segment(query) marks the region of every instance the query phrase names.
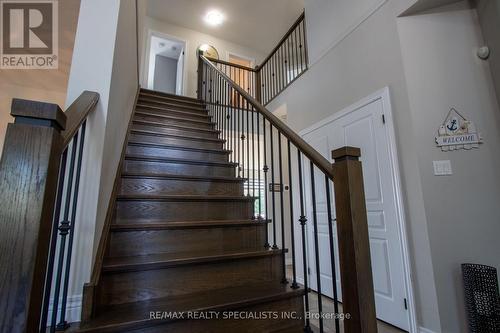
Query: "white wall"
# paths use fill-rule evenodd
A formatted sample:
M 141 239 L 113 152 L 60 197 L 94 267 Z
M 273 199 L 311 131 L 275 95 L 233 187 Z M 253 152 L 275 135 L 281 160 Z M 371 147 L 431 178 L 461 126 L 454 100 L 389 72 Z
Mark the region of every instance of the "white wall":
M 84 283 L 89 281 L 94 257 L 100 238 L 127 127 L 133 107 L 138 84 L 135 36 L 135 0 L 111 0 L 107 1 L 93 0 L 82 0 L 68 89 L 67 104 L 71 103 L 84 89 L 99 92 L 100 100 L 96 109 L 89 118 L 88 123 L 80 192 L 80 198 L 76 221 L 75 244 L 70 281 L 72 281 L 69 294 L 71 299 L 81 295 Z M 78 320 L 74 317 L 70 320 Z
M 207 34 L 171 24 L 166 22 L 154 19 L 150 17 L 145 17 L 143 31 L 141 35 L 143 45 L 141 55 L 142 62 L 141 83 L 144 87 L 148 85 L 144 74 L 147 69 L 148 53 L 147 49 L 148 45 L 147 38 L 150 30 L 156 31 L 187 42 L 185 53 L 185 64 L 186 68 L 185 73 L 185 95 L 192 97 L 196 97 L 197 81 L 197 56 L 196 51 L 199 46 L 206 43 L 215 47 L 218 51 L 221 59 L 225 58 L 227 52 L 243 55 L 252 58 L 256 59 L 257 63 L 264 59 L 266 55 L 252 49 L 211 36 Z
M 443 332 L 467 332 L 463 296 L 463 287 L 460 264 L 466 262 L 485 264 L 500 268 L 498 237 L 500 230 L 497 207 L 500 200 L 500 157 L 498 146 L 500 139 L 500 117 L 488 64 L 476 57 L 476 50 L 483 42 L 476 11 L 463 3 L 428 13 L 399 19 L 399 27 L 405 72 L 413 121 L 414 136 L 422 182 L 434 271 Z M 443 152 L 434 145 L 433 139 L 439 126 L 452 106 L 473 122 L 485 139 L 479 150 Z M 447 177 L 437 177 L 433 175 L 432 160 L 451 160 L 454 175 Z
M 466 332 L 464 308 L 459 264 L 468 260 L 500 267 L 496 237 L 500 233 L 495 205 L 500 201 L 499 178 L 500 156 L 496 145 L 500 140 L 500 117 L 487 62 L 480 61 L 475 55 L 477 47 L 483 43 L 475 11 L 464 2 L 455 7 L 440 8 L 424 15 L 397 18 L 400 14 L 416 1 L 387 0 L 383 5 L 360 18 L 358 5 L 363 2 L 367 8 L 376 3 L 368 0 L 353 2 L 352 8 L 336 7 L 311 1 L 306 4 L 309 44 L 313 49 L 311 68 L 269 105 L 271 110 L 287 103 L 289 125 L 296 130 L 300 130 L 336 112 L 385 86 L 390 87 L 404 192 L 404 198 L 411 256 L 413 286 L 416 298 L 417 324 L 425 332 Z M 477 150 L 443 153 L 435 146 L 434 137 L 450 107 L 455 107 L 475 121 L 486 142 Z M 432 160 L 451 159 L 455 173 L 452 177 L 433 177 Z M 343 17 L 344 27 L 323 21 L 329 18 L 355 15 L 350 18 Z M 350 28 L 347 34 L 342 31 L 346 27 Z M 314 32 L 323 36 L 309 36 Z
M 500 99 L 500 38 L 498 38 L 498 33 L 500 30 L 500 1 L 482 0 L 477 0 L 478 2 L 477 8 L 483 33 L 485 44 L 489 47 L 491 52 L 489 60 L 491 70 L 496 88 L 497 99 Z
M 155 64 L 154 78 L 154 82 L 153 86 L 155 90 L 166 92 L 168 93 L 175 94 L 176 90 L 177 70 L 177 66 L 178 60 L 166 57 L 160 55 L 156 55 Z
M 284 103 L 287 103 L 288 123 L 294 130 L 299 131 L 377 91 L 387 86 L 390 87 L 403 187 L 406 217 L 411 255 L 412 275 L 418 312 L 418 324 L 432 331 L 440 332 L 439 311 L 434 282 L 426 214 L 423 197 L 420 172 L 418 168 L 418 157 L 413 138 L 412 116 L 409 111 L 409 104 L 396 19 L 401 12 L 412 5 L 414 1 L 390 0 L 361 17 L 354 17 L 343 27 L 346 31 L 323 30 L 319 27 L 326 25 L 324 21 L 332 17 L 342 16 L 343 12 L 323 12 L 317 16 L 311 16 L 310 3 L 306 3 L 306 16 L 308 40 L 312 30 L 326 35 L 317 40 L 323 40 L 332 47 L 322 56 L 296 81 L 270 104 L 269 109 L 273 110 Z M 338 34 L 343 35 L 342 39 L 336 43 L 333 38 L 329 40 L 327 35 L 333 36 Z M 317 50 L 328 49 L 328 45 L 324 45 Z M 370 2 L 366 8 L 372 7 Z M 313 28 L 316 23 L 318 28 Z

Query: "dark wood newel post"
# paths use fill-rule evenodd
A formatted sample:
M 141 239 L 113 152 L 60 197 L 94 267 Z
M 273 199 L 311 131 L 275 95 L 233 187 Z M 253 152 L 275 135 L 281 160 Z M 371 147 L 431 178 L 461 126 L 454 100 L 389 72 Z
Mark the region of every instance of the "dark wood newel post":
M 37 332 L 40 319 L 44 283 L 58 178 L 61 154 L 63 149 L 63 140 L 61 133 L 66 124 L 66 116 L 57 105 L 53 104 L 14 99 L 12 103 L 11 115 L 15 118 L 15 123 L 9 124 L 7 129 L 2 157 L 0 161 L 0 192 L 2 196 L 0 203 L 0 288 L 0 332 Z
M 200 101 L 202 99 L 203 79 L 203 62 L 201 58 L 202 54 L 203 56 L 203 51 L 199 50 L 197 52 L 198 59 L 197 76 L 198 83 L 197 81 L 197 97 Z
M 344 314 L 350 314 L 350 318 L 344 321 L 345 333 L 366 333 L 377 332 L 373 282 L 371 264 L 367 218 L 361 161 L 359 161 L 360 149 L 352 147 L 344 147 L 331 152 L 334 159 L 333 170 L 335 193 L 335 201 L 341 274 L 343 309 Z
M 256 66 L 255 69 L 255 78 L 256 76 L 255 85 L 255 99 L 260 103 L 262 102 L 261 97 L 262 80 L 261 77 L 261 71 L 259 66 Z

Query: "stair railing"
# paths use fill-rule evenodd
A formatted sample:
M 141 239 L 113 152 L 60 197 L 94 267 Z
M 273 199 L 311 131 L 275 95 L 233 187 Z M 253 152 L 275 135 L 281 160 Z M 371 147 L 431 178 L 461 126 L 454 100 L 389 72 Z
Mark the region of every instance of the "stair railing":
M 318 295 L 318 309 L 322 314 L 322 282 L 320 276 L 320 257 L 329 257 L 331 265 L 335 326 L 336 332 L 340 332 L 341 315 L 338 306 L 335 260 L 336 253 L 334 228 L 337 228 L 344 321 L 344 331 L 348 333 L 377 332 L 365 201 L 359 148 L 345 147 L 332 152 L 333 164 L 313 148 L 267 109 L 236 82 L 208 59 L 199 52 L 198 79 L 198 96 L 206 104 L 226 149 L 230 151 L 230 161 L 236 164 L 235 175 L 246 179 L 245 194 L 256 198 L 255 212 L 253 218 L 270 220 L 265 247 L 274 249 L 291 247 L 292 274 L 290 288 L 300 288 L 297 273 L 302 271 L 305 294 L 304 303 L 306 313 L 310 312 L 310 282 L 308 278 L 309 267 L 315 269 L 317 279 L 314 284 Z M 318 194 L 326 198 L 328 223 L 329 253 L 324 253 L 319 249 L 317 200 Z M 312 222 L 314 250 L 311 256 L 306 245 L 306 224 Z M 282 283 L 288 283 L 284 254 Z M 305 317 L 305 332 L 311 332 L 311 318 Z M 284 182 L 288 182 L 288 207 L 285 206 L 285 195 Z M 323 316 L 319 316 L 318 324 L 320 332 L 324 332 Z M 306 211 L 307 193 L 312 207 L 311 211 Z M 285 223 L 289 225 L 290 233 L 289 240 L 285 234 Z M 295 223 L 300 224 L 300 235 L 295 235 Z M 334 187 L 335 205 L 331 200 Z M 335 207 L 336 217 L 334 217 L 332 207 Z M 300 268 L 296 261 L 302 261 Z
M 75 236 L 75 221 L 80 183 L 87 119 L 99 100 L 99 94 L 85 90 L 65 112 L 54 104 L 17 99 L 13 99 L 11 114 L 16 119 L 14 123 L 8 125 L 0 167 L 0 192 L 3 196 L 0 202 L 0 309 L 0 332 L 46 332 L 48 325 L 50 332 L 67 329 L 66 315 L 73 243 Z
M 262 63 L 254 68 L 244 66 L 217 59 L 208 58 L 216 67 L 247 92 L 251 96 L 264 105 L 266 105 L 270 102 L 305 72 L 308 68 L 308 60 L 305 15 L 303 12 L 269 54 Z

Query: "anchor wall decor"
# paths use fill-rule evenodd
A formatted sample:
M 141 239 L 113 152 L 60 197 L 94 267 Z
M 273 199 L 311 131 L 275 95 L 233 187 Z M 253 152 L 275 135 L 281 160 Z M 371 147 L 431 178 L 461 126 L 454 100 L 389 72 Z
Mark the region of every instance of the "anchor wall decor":
M 477 131 L 475 124 L 464 117 L 455 109 L 451 108 L 444 122 L 440 127 L 438 131 L 438 134 L 435 139 L 438 147 L 441 147 L 442 151 L 449 151 L 461 149 L 470 150 L 468 149 L 478 148 L 480 143 L 482 143 L 482 137 Z

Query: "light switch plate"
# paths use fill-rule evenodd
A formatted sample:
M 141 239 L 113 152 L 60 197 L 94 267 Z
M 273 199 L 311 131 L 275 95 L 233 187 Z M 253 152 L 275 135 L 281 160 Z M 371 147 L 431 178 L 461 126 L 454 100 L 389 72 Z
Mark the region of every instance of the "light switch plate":
M 453 173 L 450 160 L 441 160 L 437 161 L 433 161 L 434 173 L 435 176 L 441 176 L 452 175 Z

